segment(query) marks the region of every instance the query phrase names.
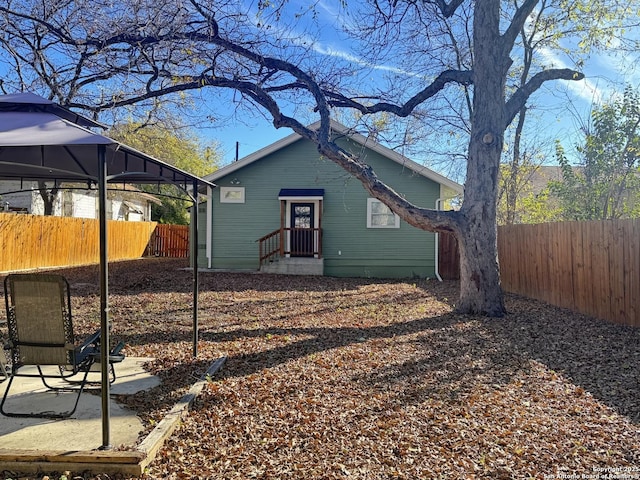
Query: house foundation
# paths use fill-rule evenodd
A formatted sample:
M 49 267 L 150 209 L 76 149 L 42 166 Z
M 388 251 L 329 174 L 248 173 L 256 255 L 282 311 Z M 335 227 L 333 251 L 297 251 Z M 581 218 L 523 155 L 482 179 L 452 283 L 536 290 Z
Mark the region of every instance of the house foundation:
M 271 262 L 267 262 L 262 265 L 260 270 L 263 273 L 297 275 L 311 275 L 322 276 L 324 273 L 324 259 L 299 257 L 281 257 Z

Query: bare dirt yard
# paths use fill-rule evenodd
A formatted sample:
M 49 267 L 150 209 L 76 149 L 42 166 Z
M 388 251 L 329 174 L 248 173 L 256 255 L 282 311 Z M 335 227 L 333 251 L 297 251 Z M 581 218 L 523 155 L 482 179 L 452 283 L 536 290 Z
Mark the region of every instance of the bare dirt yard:
M 459 284 L 432 280 L 390 281 L 204 272 L 200 275 L 200 330 L 199 357 L 192 357 L 192 275 L 183 260 L 147 259 L 110 265 L 110 300 L 113 340 L 125 340 L 127 355 L 155 357 L 148 369 L 162 377 L 162 387 L 123 399 L 138 411 L 149 431 L 217 357 L 229 357 L 224 367 L 205 388 L 182 424 L 165 444 L 144 479 L 385 479 L 640 478 L 640 330 L 607 323 L 517 296 L 507 295 L 508 316 L 498 319 L 453 314 Z M 73 305 L 79 338 L 93 331 L 99 323 L 99 294 L 97 266 L 62 270 L 72 285 Z

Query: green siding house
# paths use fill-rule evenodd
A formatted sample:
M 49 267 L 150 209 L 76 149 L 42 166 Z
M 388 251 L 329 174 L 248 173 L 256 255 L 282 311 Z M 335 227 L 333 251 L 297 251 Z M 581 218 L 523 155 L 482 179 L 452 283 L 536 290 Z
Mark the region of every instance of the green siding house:
M 255 270 L 274 273 L 390 278 L 436 277 L 436 238 L 434 234 L 417 229 L 403 222 L 383 204 L 369 195 L 358 181 L 333 162 L 320 156 L 312 142 L 294 134 L 214 172 L 205 179 L 217 185 L 209 201 L 200 205 L 199 266 L 212 269 Z M 379 178 L 417 205 L 435 208 L 443 201 L 462 194 L 460 185 L 337 123 L 333 123 L 332 128 L 342 147 L 357 152 L 363 160 L 372 166 Z

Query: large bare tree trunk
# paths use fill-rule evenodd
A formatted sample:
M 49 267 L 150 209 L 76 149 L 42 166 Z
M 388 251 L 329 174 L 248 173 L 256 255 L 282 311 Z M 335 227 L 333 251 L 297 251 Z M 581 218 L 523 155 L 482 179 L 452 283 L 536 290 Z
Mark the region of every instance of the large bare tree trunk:
M 466 313 L 479 313 L 491 316 L 502 316 L 505 311 L 503 295 L 501 288 L 497 255 L 497 234 L 496 217 L 498 185 L 498 172 L 504 139 L 505 111 L 505 73 L 509 66 L 510 59 L 505 55 L 497 38 L 500 34 L 499 27 L 499 5 L 490 6 L 500 0 L 483 0 L 477 2 L 474 23 L 474 43 L 475 47 L 473 116 L 465 190 L 465 197 L 462 208 L 459 229 L 456 233 L 459 241 L 461 264 L 461 291 L 457 310 Z
M 69 63 L 58 66 L 59 51 L 54 48 L 48 57 L 39 49 L 43 42 L 55 46 L 61 42 L 84 59 L 88 46 L 97 66 L 103 61 L 132 65 L 133 71 L 140 75 L 140 88 L 133 86 L 84 106 L 88 111 L 97 112 L 139 104 L 188 91 L 210 88 L 233 89 L 252 105 L 264 108 L 277 128 L 289 128 L 318 145 L 318 150 L 360 180 L 371 195 L 381 200 L 410 225 L 424 230 L 454 232 L 459 242 L 461 254 L 461 293 L 458 311 L 498 316 L 505 314 L 497 257 L 496 208 L 499 166 L 506 128 L 525 106 L 530 96 L 548 81 L 560 79 L 575 81 L 585 77 L 573 69 L 544 68 L 528 78 L 528 70 L 524 71 L 519 85 L 506 100 L 505 85 L 518 35 L 530 31 L 530 16 L 540 2 L 536 0 L 522 0 L 503 10 L 500 0 L 450 0 L 373 2 L 376 12 L 371 15 L 378 28 L 393 25 L 398 34 L 382 37 L 383 42 L 411 40 L 411 56 L 415 38 L 423 34 L 436 49 L 432 59 L 415 66 L 419 69 L 450 64 L 449 49 L 461 40 L 466 46 L 470 30 L 463 29 L 458 40 L 453 30 L 448 33 L 424 31 L 424 25 L 445 23 L 464 9 L 463 16 L 472 15 L 473 25 L 469 55 L 457 56 L 457 68 L 443 70 L 417 91 L 402 93 L 403 101 L 397 105 L 390 100 L 396 93 L 351 96 L 349 85 L 341 92 L 341 68 L 353 68 L 336 62 L 336 72 L 306 71 L 307 59 L 288 49 L 267 48 L 272 33 L 250 34 L 246 39 L 233 34 L 236 26 L 253 25 L 246 15 L 238 15 L 237 20 L 218 22 L 215 7 L 208 2 L 193 0 L 185 8 L 186 14 L 166 22 L 148 21 L 149 28 L 129 30 L 139 23 L 138 15 L 127 19 L 122 30 L 109 23 L 105 30 L 98 29 L 87 38 L 72 39 L 76 32 L 85 32 L 74 19 L 68 29 L 50 27 L 65 24 L 63 8 L 52 23 L 36 17 L 19 1 L 16 12 L 0 5 L 0 12 L 9 19 L 4 23 L 15 26 L 8 38 L 24 39 L 26 54 L 16 53 L 9 42 L 15 65 L 22 65 L 22 55 L 35 55 L 56 68 L 42 70 L 45 80 L 55 74 L 66 78 L 65 85 L 76 86 L 67 93 L 52 92 L 53 97 L 62 98 L 79 107 L 85 87 L 126 83 L 132 72 L 111 70 L 117 76 L 105 78 L 103 69 L 85 70 L 86 64 Z M 355 155 L 339 147 L 331 138 L 331 115 L 335 109 L 347 109 L 366 115 L 386 114 L 407 118 L 449 86 L 473 91 L 471 127 L 464 201 L 459 212 L 442 212 L 412 204 L 378 178 L 372 168 Z M 290 94 L 301 101 L 295 105 L 315 111 L 321 121 L 318 131 L 311 130 L 294 117 L 288 115 Z M 22 30 L 41 32 L 43 36 L 33 42 Z M 438 56 L 437 49 L 443 49 L 442 63 L 430 64 Z M 172 51 L 171 60 L 156 63 L 168 51 Z M 180 49 L 185 39 L 190 39 L 190 49 Z M 424 19 L 415 28 L 413 18 Z M 380 37 L 372 36 L 372 41 L 377 47 Z M 76 72 L 68 79 L 63 72 Z M 109 12 L 99 12 L 106 21 Z
M 497 252 L 497 230 L 495 222 L 495 208 L 488 203 L 478 205 L 477 212 L 466 219 L 466 226 L 457 236 L 460 252 L 460 298 L 455 310 L 464 313 L 476 313 L 496 317 L 504 316 L 505 310 L 502 289 L 501 290 Z

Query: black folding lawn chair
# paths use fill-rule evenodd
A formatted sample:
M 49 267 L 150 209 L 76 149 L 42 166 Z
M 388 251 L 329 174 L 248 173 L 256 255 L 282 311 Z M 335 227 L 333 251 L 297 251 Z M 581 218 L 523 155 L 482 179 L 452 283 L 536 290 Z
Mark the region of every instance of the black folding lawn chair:
M 94 364 L 100 361 L 100 331 L 96 332 L 79 345 L 75 344 L 71 311 L 71 303 L 69 285 L 64 276 L 49 274 L 12 274 L 5 278 L 5 298 L 9 341 L 7 347 L 9 351 L 10 365 L 9 381 L 0 404 L 0 411 L 3 415 L 15 417 L 64 418 L 71 416 L 76 410 L 81 394 L 85 388 L 89 372 Z M 72 391 L 76 393 L 75 402 L 71 410 L 60 412 L 45 411 L 37 412 L 10 412 L 5 410 L 5 403 L 15 379 L 22 377 L 39 377 L 46 388 L 50 390 Z M 122 361 L 125 357 L 120 352 L 124 344 L 120 343 L 109 355 L 111 381 L 115 380 L 115 371 L 114 364 Z M 60 386 L 50 385 L 53 379 L 66 381 Z

